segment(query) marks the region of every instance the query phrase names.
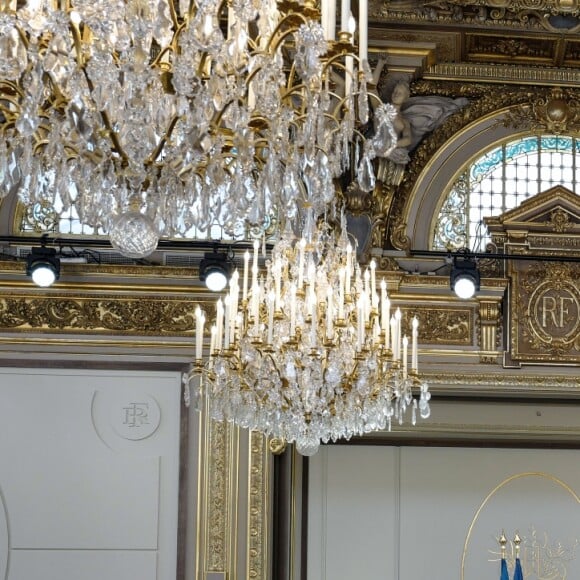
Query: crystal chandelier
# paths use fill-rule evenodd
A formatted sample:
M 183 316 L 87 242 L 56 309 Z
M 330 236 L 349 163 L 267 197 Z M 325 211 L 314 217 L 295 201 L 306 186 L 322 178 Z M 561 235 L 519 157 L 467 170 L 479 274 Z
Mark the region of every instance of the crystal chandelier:
M 225 299 L 218 301 L 215 322 L 212 327 L 208 362 L 203 359 L 202 342 L 205 314 L 197 308 L 196 360 L 188 377 L 186 395 L 195 399 L 198 407 L 206 398 L 211 418 L 226 420 L 296 444 L 299 452 L 308 455 L 315 453 L 320 443 L 391 427 L 393 422 L 402 424 L 408 410 L 414 426 L 417 412 L 425 419 L 430 413 L 428 385 L 419 378 L 417 344 L 418 322 L 415 316 L 411 322 L 411 343 L 402 333 L 402 316 L 399 307 L 392 313 L 384 279 L 377 288 L 375 262 L 363 272 L 357 263 L 345 233 L 337 239 L 328 228 L 312 227 L 312 221 L 299 240 L 288 228 L 275 245 L 264 277 L 258 273 L 258 244 L 254 245 L 253 264 L 250 269 L 250 254 L 246 251 L 242 280 L 235 272 Z
M 184 236 L 193 228 L 202 233 L 212 224 L 220 224 L 229 235 L 242 235 L 252 228 L 262 231 L 287 217 L 293 219 L 307 191 L 309 202 L 324 206 L 334 195 L 333 180 L 348 168 L 356 125 L 368 122 L 366 39 L 366 0 L 361 3 L 361 54 L 354 56 L 352 24 L 349 30 L 350 1 L 342 0 L 341 31 L 335 41 L 336 0 L 322 0 L 320 10 L 309 0 L 130 0 L 6 0 L 0 9 L 0 197 L 16 193 L 27 206 L 40 203 L 65 211 L 70 209 L 97 233 L 108 233 L 114 246 L 128 256 L 143 257 L 155 249 L 159 236 Z M 373 178 L 365 164 L 365 183 Z

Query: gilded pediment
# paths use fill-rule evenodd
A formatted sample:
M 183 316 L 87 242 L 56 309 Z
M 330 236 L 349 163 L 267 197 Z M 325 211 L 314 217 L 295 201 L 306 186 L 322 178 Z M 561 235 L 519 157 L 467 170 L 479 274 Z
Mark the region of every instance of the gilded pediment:
M 499 250 L 513 257 L 508 261 L 506 274 L 510 281 L 509 290 L 510 297 L 508 317 L 510 328 L 510 342 L 506 360 L 511 364 L 580 364 L 580 229 L 580 196 L 562 186 L 556 186 L 525 201 L 516 208 L 496 217 L 485 220 L 494 243 Z
M 523 241 L 530 236 L 539 234 L 557 237 L 580 234 L 580 196 L 562 186 L 556 186 L 525 201 L 516 208 L 496 217 L 483 218 L 493 239 L 499 241 L 516 240 Z

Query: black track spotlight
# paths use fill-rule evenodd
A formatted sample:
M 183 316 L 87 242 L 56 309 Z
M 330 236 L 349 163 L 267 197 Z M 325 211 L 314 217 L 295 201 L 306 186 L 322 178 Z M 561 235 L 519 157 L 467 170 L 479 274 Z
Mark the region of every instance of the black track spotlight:
M 468 251 L 463 254 L 455 256 L 453 260 L 453 265 L 450 276 L 450 287 L 460 299 L 468 299 L 473 297 L 476 292 L 480 290 L 480 274 L 474 257 Z
M 225 288 L 232 273 L 234 268 L 233 262 L 228 254 L 215 250 L 211 253 L 205 253 L 200 265 L 199 272 L 200 280 L 205 283 L 207 288 L 214 292 L 220 292 Z
M 36 248 L 32 248 L 30 253 L 27 257 L 27 265 L 26 272 L 37 286 L 44 287 L 50 287 L 60 276 L 60 261 L 54 248 L 48 248 L 43 246 Z

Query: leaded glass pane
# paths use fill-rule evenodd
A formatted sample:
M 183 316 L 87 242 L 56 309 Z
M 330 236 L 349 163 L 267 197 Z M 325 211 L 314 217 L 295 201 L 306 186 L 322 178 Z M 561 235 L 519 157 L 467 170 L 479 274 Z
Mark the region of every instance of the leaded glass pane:
M 488 241 L 488 236 L 483 223 L 483 218 L 501 214 L 520 205 L 523 201 L 559 184 L 575 192 L 580 178 L 580 169 L 576 160 L 580 152 L 580 143 L 577 139 L 567 136 L 544 135 L 540 136 L 528 136 L 502 144 L 485 153 L 466 168 L 459 179 L 451 185 L 441 207 L 434 230 L 433 249 L 456 249 L 467 247 L 475 251 L 482 250 Z M 465 199 L 458 203 L 459 190 Z
M 449 193 L 445 202 L 440 212 L 435 231 L 436 249 L 445 249 L 465 246 L 466 242 L 466 226 L 467 210 L 466 205 L 468 194 L 467 184 L 469 180 L 467 175 L 464 174 L 458 179 Z

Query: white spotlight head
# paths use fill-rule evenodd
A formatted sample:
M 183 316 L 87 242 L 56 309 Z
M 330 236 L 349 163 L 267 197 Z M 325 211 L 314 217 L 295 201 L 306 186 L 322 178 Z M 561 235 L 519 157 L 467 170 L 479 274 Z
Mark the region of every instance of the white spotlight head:
M 200 275 L 200 280 L 205 283 L 208 289 L 215 292 L 219 292 L 225 289 L 234 269 L 234 265 L 228 254 L 214 250 L 214 252 L 204 254 L 204 258 L 201 262 L 199 271 Z
M 463 299 L 467 299 L 472 298 L 475 294 L 476 290 L 476 286 L 474 281 L 471 277 L 463 276 L 456 279 L 454 289 L 455 293 L 459 298 Z
M 450 287 L 460 299 L 471 299 L 480 288 L 480 274 L 475 260 L 467 251 L 464 255 L 456 256 L 453 265 L 450 276 Z
M 50 266 L 46 264 L 37 264 L 31 272 L 31 277 L 33 281 L 37 286 L 42 287 L 50 287 L 56 280 L 56 275 L 54 269 Z
M 205 281 L 206 287 L 210 290 L 214 292 L 218 292 L 222 291 L 227 286 L 228 278 L 223 270 L 215 269 L 206 274 Z
M 36 285 L 40 287 L 50 287 L 60 276 L 60 261 L 56 254 L 55 248 L 48 248 L 43 246 L 39 248 L 33 248 L 27 258 L 27 266 L 26 271 Z

